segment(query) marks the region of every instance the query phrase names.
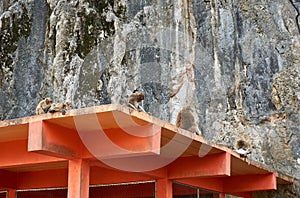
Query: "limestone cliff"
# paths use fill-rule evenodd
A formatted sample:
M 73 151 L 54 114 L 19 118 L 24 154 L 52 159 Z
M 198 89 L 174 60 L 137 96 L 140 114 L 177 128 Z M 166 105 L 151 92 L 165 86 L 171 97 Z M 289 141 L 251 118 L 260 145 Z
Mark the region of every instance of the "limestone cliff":
M 261 162 L 300 179 L 300 164 L 296 162 L 300 157 L 300 36 L 299 19 L 300 3 L 295 0 L 128 0 L 0 0 L 0 120 L 33 115 L 35 106 L 41 98 L 49 96 L 56 101 L 71 101 L 76 108 L 111 103 L 125 104 L 127 96 L 136 88 L 145 91 L 144 109 L 152 115 L 175 124 L 178 114 L 184 106 L 189 106 L 194 110 L 195 121 L 203 136 L 211 141 L 231 147 L 240 139 L 245 140 L 252 145 L 251 159 Z M 300 195 L 299 183 L 279 191 L 272 197 L 296 197 Z M 269 197 L 268 193 L 262 193 L 257 197 Z

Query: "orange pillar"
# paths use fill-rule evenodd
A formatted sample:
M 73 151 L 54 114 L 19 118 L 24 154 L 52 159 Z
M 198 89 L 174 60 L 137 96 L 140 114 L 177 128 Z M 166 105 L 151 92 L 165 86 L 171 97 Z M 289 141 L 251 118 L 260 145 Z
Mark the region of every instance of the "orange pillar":
M 213 194 L 213 198 L 226 198 L 226 194 L 225 193 L 222 193 L 218 194 Z
M 7 198 L 16 198 L 16 190 L 14 189 L 9 189 L 7 192 Z
M 68 179 L 68 198 L 89 198 L 89 186 L 90 172 L 90 168 L 88 162 L 87 162 L 82 159 L 77 159 L 75 160 L 69 160 Z
M 156 198 L 171 198 L 173 197 L 172 188 L 172 181 L 166 178 L 162 178 L 164 179 L 158 179 L 156 182 Z

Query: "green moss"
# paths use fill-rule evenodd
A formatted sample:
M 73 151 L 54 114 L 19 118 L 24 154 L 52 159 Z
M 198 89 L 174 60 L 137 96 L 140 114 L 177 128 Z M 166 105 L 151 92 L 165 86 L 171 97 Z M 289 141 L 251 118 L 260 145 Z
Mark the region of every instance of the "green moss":
M 27 10 L 24 4 L 21 4 L 23 13 L 15 13 L 10 17 L 12 17 L 12 25 L 10 21 L 11 19 L 9 18 L 2 18 L 2 26 L 0 30 L 0 44 L 1 42 L 0 51 L 0 61 L 1 69 L 2 69 L 1 73 L 6 73 L 3 71 L 3 67 L 10 68 L 12 69 L 13 58 L 11 54 L 17 49 L 17 45 L 20 38 L 23 37 L 27 38 L 30 34 L 32 23 L 31 19 Z
M 99 35 L 104 34 L 105 38 L 112 36 L 115 32 L 114 23 L 113 21 L 110 22 L 106 21 L 106 17 L 104 13 L 108 12 L 110 8 L 114 8 L 114 0 L 104 0 L 98 1 L 88 0 L 89 4 L 91 8 L 92 8 L 97 12 L 90 12 L 87 16 L 86 14 L 82 16 L 84 18 L 81 29 L 82 35 L 80 35 L 78 41 L 77 45 L 78 47 L 76 51 L 82 59 L 91 51 L 94 46 L 96 46 L 99 41 Z M 125 14 L 125 7 L 119 6 L 113 13 L 118 17 L 123 17 Z

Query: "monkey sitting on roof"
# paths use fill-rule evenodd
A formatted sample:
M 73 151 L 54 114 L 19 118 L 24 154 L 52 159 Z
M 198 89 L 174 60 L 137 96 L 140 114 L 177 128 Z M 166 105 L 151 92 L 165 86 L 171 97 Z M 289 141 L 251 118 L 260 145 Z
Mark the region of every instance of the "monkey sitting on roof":
M 144 100 L 144 93 L 137 90 L 134 90 L 132 94 L 129 97 L 127 102 L 127 106 L 131 108 L 140 112 L 145 112 L 145 111 L 140 104 L 141 101 Z
M 248 149 L 251 149 L 248 147 L 250 147 L 248 143 L 242 140 L 240 140 L 236 142 L 235 150 L 239 155 L 240 153 L 240 157 L 247 158 L 247 155 L 251 153 L 252 152 Z
M 52 99 L 48 97 L 40 101 L 36 108 L 36 115 L 44 114 L 48 112 L 49 108 L 50 108 L 52 103 Z
M 199 129 L 195 120 L 193 112 L 190 106 L 184 106 L 179 112 L 177 116 L 176 125 L 178 127 L 192 132 L 198 134 L 196 135 L 201 135 L 201 133 Z
M 68 102 L 64 103 L 65 102 L 61 102 L 59 103 L 52 103 L 50 109 L 49 107 L 49 112 L 52 113 L 58 112 L 62 112 L 63 115 L 65 115 L 67 110 L 73 109 L 72 108 L 72 103 Z

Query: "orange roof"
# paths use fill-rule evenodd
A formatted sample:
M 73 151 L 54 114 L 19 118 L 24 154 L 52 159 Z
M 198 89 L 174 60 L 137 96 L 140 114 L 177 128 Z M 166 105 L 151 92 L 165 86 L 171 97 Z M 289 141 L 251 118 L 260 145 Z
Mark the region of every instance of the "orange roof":
M 96 174 L 91 175 L 91 184 L 122 182 L 165 178 L 221 192 L 236 193 L 276 189 L 276 184 L 288 184 L 293 182 L 293 177 L 285 175 L 257 162 L 242 158 L 229 148 L 210 143 L 202 137 L 151 116 L 146 113 L 134 111 L 127 107 L 116 104 L 105 105 L 71 110 L 64 115 L 59 113 L 34 116 L 2 121 L 0 123 L 0 147 L 2 151 L 0 155 L 0 168 L 3 174 L 13 178 L 17 172 L 19 177 L 8 184 L 0 182 L 2 189 L 14 187 L 20 189 L 24 188 L 53 187 L 68 185 L 66 178 L 69 160 L 82 159 L 88 162 L 92 172 L 97 173 L 99 168 L 114 176 L 101 177 Z M 44 174 L 56 174 L 52 180 L 41 182 L 30 182 L 25 180 L 31 175 L 38 179 Z

